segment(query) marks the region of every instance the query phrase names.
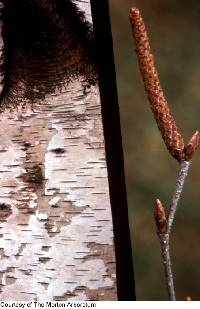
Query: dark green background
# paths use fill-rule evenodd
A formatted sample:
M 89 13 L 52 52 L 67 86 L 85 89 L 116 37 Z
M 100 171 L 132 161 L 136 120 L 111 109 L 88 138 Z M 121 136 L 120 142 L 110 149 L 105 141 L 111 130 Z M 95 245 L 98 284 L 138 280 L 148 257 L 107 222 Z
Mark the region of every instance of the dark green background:
M 137 300 L 167 300 L 167 296 L 159 244 L 155 230 L 153 215 L 153 206 L 155 198 L 160 198 L 165 207 L 169 207 L 175 184 L 178 166 L 177 162 L 168 153 L 162 140 L 153 117 L 143 86 L 142 80 L 139 72 L 128 17 L 130 8 L 134 6 L 140 8 L 145 22 L 160 78 L 172 112 L 186 143 L 196 129 L 200 130 L 200 1 L 162 0 L 150 0 L 146 1 L 132 0 L 109 0 L 112 26 L 116 67 L 124 151 L 126 179 L 130 217 L 130 224 L 133 249 Z M 186 295 L 190 295 L 193 300 L 200 300 L 200 163 L 200 148 L 194 158 L 179 206 L 172 235 L 172 244 L 171 248 L 177 298 L 182 301 Z

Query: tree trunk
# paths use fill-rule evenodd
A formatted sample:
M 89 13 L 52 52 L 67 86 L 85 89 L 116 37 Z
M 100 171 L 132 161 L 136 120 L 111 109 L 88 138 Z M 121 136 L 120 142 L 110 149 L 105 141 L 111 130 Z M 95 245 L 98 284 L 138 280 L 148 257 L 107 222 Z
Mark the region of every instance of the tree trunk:
M 3 29 L 4 49 L 4 65 L 5 69 L 1 102 L 0 129 L 0 219 L 1 223 L 0 256 L 1 300 L 116 300 L 116 280 L 115 257 L 113 241 L 113 229 L 109 193 L 98 84 L 95 80 L 96 70 L 89 55 L 90 48 L 84 43 L 77 43 L 77 38 L 70 47 L 64 38 L 70 38 L 70 43 L 75 33 L 68 34 L 76 30 L 68 28 L 61 42 L 56 37 L 60 33 L 62 25 L 52 24 L 56 29 L 53 44 L 50 37 L 47 41 L 41 41 L 48 36 L 49 20 L 45 20 L 42 26 L 44 37 L 39 41 L 34 41 L 36 28 L 21 31 L 32 25 L 28 19 L 32 3 L 38 3 L 37 11 L 43 16 L 51 17 L 51 11 L 46 10 L 45 0 L 26 1 L 20 0 L 14 1 L 10 0 L 9 4 L 5 10 L 5 25 Z M 89 2 L 74 1 L 86 14 L 87 20 L 91 21 Z M 16 21 L 20 24 L 17 29 L 13 20 L 13 28 L 8 32 L 7 23 L 12 15 L 16 13 Z M 30 3 L 25 15 L 19 15 L 25 2 Z M 72 68 L 76 63 L 81 63 L 78 75 Z M 66 24 L 70 27 L 68 16 L 61 16 Z M 73 49 L 73 57 L 69 57 L 68 48 Z M 55 1 L 51 0 L 49 5 L 56 6 Z M 19 12 L 13 9 L 17 2 Z M 29 31 L 30 39 L 26 35 L 25 31 Z M 88 66 L 92 67 L 88 73 Z M 59 8 L 56 8 L 59 16 Z M 24 22 L 26 16 L 28 21 Z

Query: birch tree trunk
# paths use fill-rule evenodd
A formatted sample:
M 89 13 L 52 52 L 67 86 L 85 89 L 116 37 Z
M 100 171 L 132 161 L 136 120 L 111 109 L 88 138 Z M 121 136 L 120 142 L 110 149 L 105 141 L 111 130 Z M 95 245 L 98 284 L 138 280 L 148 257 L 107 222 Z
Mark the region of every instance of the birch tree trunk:
M 81 42 L 81 34 L 76 35 L 70 27 L 69 15 L 63 16 L 55 0 L 15 1 L 9 0 L 4 15 L 5 23 L 2 34 L 4 42 L 4 76 L 1 103 L 0 126 L 0 251 L 0 267 L 0 300 L 117 300 L 115 258 L 113 240 L 113 232 L 102 124 L 99 92 L 95 66 L 89 56 L 90 49 L 85 42 Z M 85 12 L 86 19 L 91 23 L 91 18 L 89 0 L 85 1 L 73 0 L 77 7 Z M 37 10 L 38 18 L 43 18 L 39 26 L 31 20 L 31 10 Z M 12 16 L 13 29 L 8 29 L 7 24 Z M 38 40 L 34 33 L 38 34 L 40 29 L 42 34 Z M 54 26 L 54 34 L 53 40 L 50 35 Z

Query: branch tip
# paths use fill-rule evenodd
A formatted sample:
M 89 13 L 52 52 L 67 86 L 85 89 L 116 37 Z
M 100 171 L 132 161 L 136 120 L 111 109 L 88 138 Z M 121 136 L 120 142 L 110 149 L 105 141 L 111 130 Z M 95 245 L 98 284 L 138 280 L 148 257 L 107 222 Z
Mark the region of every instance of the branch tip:
M 134 7 L 130 9 L 130 17 L 137 16 L 141 15 L 140 14 L 140 10 L 138 8 Z

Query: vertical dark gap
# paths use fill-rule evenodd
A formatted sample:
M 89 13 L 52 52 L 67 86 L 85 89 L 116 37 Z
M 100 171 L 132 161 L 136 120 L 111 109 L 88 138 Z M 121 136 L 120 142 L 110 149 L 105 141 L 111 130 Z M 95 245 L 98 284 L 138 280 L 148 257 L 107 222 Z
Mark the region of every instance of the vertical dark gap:
M 108 173 L 110 194 L 113 222 L 116 259 L 117 285 L 118 293 L 118 300 L 135 300 L 135 291 L 133 266 L 131 245 L 129 225 L 124 169 L 122 142 L 120 125 L 119 108 L 117 94 L 116 78 L 115 71 L 113 49 L 108 0 L 91 0 L 91 4 L 96 45 L 100 92 L 105 141 L 106 157 L 108 169 Z

